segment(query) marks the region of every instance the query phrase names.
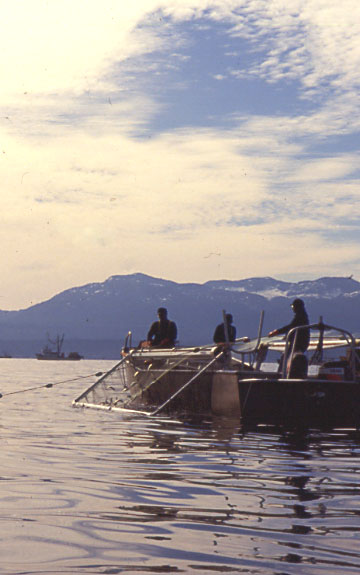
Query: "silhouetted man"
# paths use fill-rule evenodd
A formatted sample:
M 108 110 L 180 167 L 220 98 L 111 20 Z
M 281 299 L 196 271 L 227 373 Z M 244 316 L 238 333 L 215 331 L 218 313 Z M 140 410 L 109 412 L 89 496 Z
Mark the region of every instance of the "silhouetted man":
M 236 338 L 236 326 L 232 325 L 233 317 L 230 313 L 225 315 L 226 325 L 225 329 L 225 322 L 222 323 L 217 326 L 214 333 L 213 340 L 215 343 L 234 342 Z M 226 327 L 227 328 L 228 341 L 226 335 Z
M 309 320 L 303 300 L 297 298 L 291 304 L 294 314 L 292 321 L 288 324 L 272 331 L 267 335 L 271 337 L 282 334 L 287 334 L 292 328 L 300 327 L 299 329 L 290 334 L 286 360 L 287 364 L 287 370 L 290 377 L 305 377 L 307 372 L 307 360 L 304 354 L 309 346 L 310 338 L 310 327 L 301 328 L 303 326 L 308 326 Z M 279 372 L 283 370 L 284 355 L 280 358 L 279 368 Z
M 272 331 L 267 335 L 270 337 L 281 334 L 286 334 L 293 328 L 301 326 L 306 326 L 309 324 L 309 320 L 303 300 L 297 298 L 291 304 L 294 314 L 292 321 L 288 324 Z M 310 330 L 307 326 L 307 328 L 296 330 L 298 331 L 292 333 L 289 338 L 289 351 L 290 353 L 294 347 L 294 352 L 300 352 L 304 353 L 308 348 L 310 340 Z
M 147 340 L 150 346 L 152 347 L 171 348 L 175 346 L 175 342 L 177 337 L 177 328 L 176 323 L 168 319 L 167 314 L 166 308 L 160 307 L 157 311 L 159 320 L 154 322 L 151 326 L 147 335 Z

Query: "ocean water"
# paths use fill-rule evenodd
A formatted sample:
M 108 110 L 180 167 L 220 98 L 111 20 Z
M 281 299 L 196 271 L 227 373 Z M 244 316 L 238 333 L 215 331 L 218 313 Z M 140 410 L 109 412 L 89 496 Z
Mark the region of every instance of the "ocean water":
M 354 429 L 322 430 L 294 430 L 259 426 L 253 429 L 243 429 L 237 419 L 211 418 L 182 421 L 167 417 L 149 418 L 145 416 L 72 408 L 72 400 L 97 379 L 94 374 L 112 367 L 112 361 L 43 362 L 32 359 L 1 359 L 0 402 L 0 575 L 67 574 L 231 573 L 277 575 L 360 574 L 360 434 Z

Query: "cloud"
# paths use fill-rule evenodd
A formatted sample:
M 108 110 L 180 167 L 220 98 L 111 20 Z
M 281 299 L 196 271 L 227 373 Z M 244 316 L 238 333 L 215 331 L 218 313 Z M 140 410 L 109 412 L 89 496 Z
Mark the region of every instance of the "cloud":
M 170 1 L 140 1 L 124 8 L 121 3 L 109 0 L 102 3 L 30 0 L 20 13 L 16 3 L 0 2 L 4 15 L 0 27 L 7 50 L 0 55 L 0 66 L 9 79 L 0 97 L 3 114 L 0 121 L 3 214 L 0 238 L 3 248 L 2 262 L 9 305 L 41 298 L 73 285 L 100 280 L 114 274 L 137 271 L 181 281 L 297 273 L 307 275 L 332 274 L 357 261 L 359 130 L 359 4 L 353 1 L 291 0 L 285 4 L 274 0 Z M 25 291 L 15 288 L 24 284 L 24 266 L 28 266 Z M 222 257 L 206 258 L 208 253 L 220 253 Z
M 124 7 L 114 0 L 106 0 L 100 4 L 92 1 L 79 0 L 75 3 L 70 0 L 54 0 L 47 2 L 40 0 L 31 0 L 20 3 L 9 3 L 4 0 L 0 2 L 2 18 L 1 23 L 1 36 L 5 49 L 1 53 L 1 64 L 3 72 L 7 79 L 6 86 L 6 93 L 51 93 L 71 90 L 77 92 L 84 90 L 98 78 L 100 72 L 115 52 L 119 57 L 123 58 L 139 49 L 135 42 L 127 43 L 128 33 L 143 14 L 154 6 L 154 2 L 139 0 Z
M 360 20 L 360 6 L 356 0 L 346 0 L 342 3 L 318 0 L 292 1 L 281 4 L 275 0 L 225 3 L 222 10 L 220 5 L 215 13 L 215 17 L 219 18 L 219 13 L 233 23 L 232 35 L 248 38 L 252 43 L 256 52 L 265 56 L 249 69 L 242 68 L 241 73 L 259 76 L 270 82 L 277 82 L 284 79 L 291 80 L 298 79 L 306 94 L 310 89 L 320 93 L 331 88 L 341 92 L 351 89 L 357 90 L 360 80 L 359 60 L 360 56 L 359 36 Z

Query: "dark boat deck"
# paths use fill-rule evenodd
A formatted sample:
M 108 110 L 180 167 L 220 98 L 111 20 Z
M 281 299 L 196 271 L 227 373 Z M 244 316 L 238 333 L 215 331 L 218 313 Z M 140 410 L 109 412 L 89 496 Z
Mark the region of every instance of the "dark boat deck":
M 275 379 L 248 379 L 239 381 L 239 393 L 242 419 L 251 421 L 256 420 L 262 423 L 271 423 L 301 421 L 318 424 L 323 423 L 332 423 L 340 425 L 360 426 L 360 383 L 351 381 L 324 380 L 315 378 L 306 380 Z

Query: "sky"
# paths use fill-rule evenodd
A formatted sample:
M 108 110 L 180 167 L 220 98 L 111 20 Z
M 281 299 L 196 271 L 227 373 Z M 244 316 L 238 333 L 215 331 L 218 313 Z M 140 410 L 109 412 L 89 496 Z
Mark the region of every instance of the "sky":
M 113 275 L 141 273 L 182 283 L 269 276 L 291 282 L 328 276 L 351 276 L 360 281 L 360 97 L 360 3 L 356 0 L 141 0 L 126 2 L 118 0 L 0 0 L 0 89 L 1 257 L 0 310 L 23 309 L 45 300 L 66 289 L 104 280 Z

